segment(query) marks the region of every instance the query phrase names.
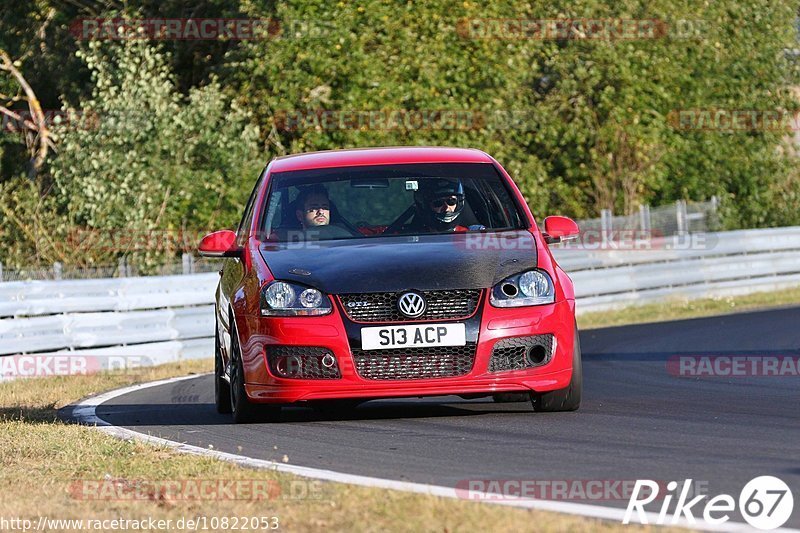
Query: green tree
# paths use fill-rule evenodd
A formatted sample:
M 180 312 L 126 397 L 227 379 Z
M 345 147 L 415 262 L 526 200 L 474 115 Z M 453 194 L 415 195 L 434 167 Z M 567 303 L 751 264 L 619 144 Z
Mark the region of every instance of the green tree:
M 784 51 L 795 44 L 793 3 L 761 1 L 744 4 L 731 0 L 701 4 L 685 1 L 653 5 L 639 0 L 531 3 L 433 1 L 399 5 L 367 0 L 359 3 L 304 2 L 275 4 L 244 3 L 250 17 L 276 17 L 287 30 L 278 38 L 249 42 L 231 54 L 229 79 L 238 80 L 238 93 L 262 124 L 274 124 L 282 111 L 406 109 L 462 109 L 511 112 L 525 121 L 509 128 L 486 127 L 468 131 L 391 130 L 343 130 L 308 127 L 287 131 L 274 127 L 267 137 L 275 153 L 355 146 L 395 144 L 441 144 L 479 147 L 496 156 L 513 174 L 537 214 L 560 212 L 580 217 L 597 215 L 602 207 L 630 213 L 642 202 L 661 204 L 680 198 L 702 200 L 716 194 L 727 200 L 729 225 L 773 223 L 767 192 L 792 163 L 781 149 L 785 135 L 768 131 L 725 133 L 677 131 L 668 121 L 671 111 L 688 108 L 785 109 L 796 105 L 785 89 L 796 81 L 794 68 Z M 652 38 L 578 40 L 505 39 L 500 32 L 487 39 L 465 38 L 459 20 L 505 18 L 523 19 L 598 19 L 659 20 Z
M 110 44 L 90 43 L 88 49 L 79 53 L 92 73 L 93 89 L 91 98 L 67 108 L 69 121 L 53 128 L 59 139 L 59 153 L 52 163 L 53 187 L 45 198 L 62 241 L 71 230 L 102 237 L 109 231 L 124 232 L 131 237 L 123 242 L 137 242 L 133 256 L 145 265 L 164 260 L 166 251 L 156 246 L 164 243 L 164 233 L 234 225 L 236 216 L 263 163 L 259 155 L 258 128 L 252 125 L 247 112 L 224 96 L 218 81 L 193 90 L 186 99 L 176 91 L 166 55 L 144 41 L 130 40 Z M 83 241 L 72 259 L 82 262 L 104 261 L 127 252 L 105 242 Z M 50 250 L 49 255 L 57 257 L 65 252 Z
M 798 100 L 790 90 L 798 85 L 794 3 L 783 0 L 651 3 L 640 0 L 598 0 L 513 3 L 441 0 L 408 3 L 247 0 L 202 0 L 189 7 L 177 0 L 131 0 L 125 6 L 139 17 L 245 17 L 276 20 L 281 31 L 258 40 L 89 42 L 75 39 L 69 27 L 79 17 L 111 17 L 115 2 L 76 3 L 36 0 L 11 5 L 0 13 L 0 47 L 16 60 L 46 109 L 66 106 L 96 126 L 83 130 L 70 124 L 54 129 L 57 155 L 33 185 L 22 176 L 29 156 L 19 136 L 0 135 L 0 238 L 5 256 L 0 261 L 107 261 L 112 257 L 69 246 L 65 234 L 75 227 L 178 230 L 234 224 L 260 166 L 272 155 L 336 148 L 391 145 L 443 145 L 477 147 L 493 155 L 511 172 L 538 217 L 557 212 L 578 217 L 596 216 L 601 208 L 630 213 L 640 203 L 661 204 L 720 196 L 728 228 L 800 223 L 797 155 L 785 131 L 685 131 L 669 120 L 680 109 L 796 110 Z M 470 24 L 500 19 L 580 19 L 660 21 L 650 38 L 566 39 L 513 39 L 502 29 L 482 39 Z M 470 126 L 328 128 L 315 114 L 322 111 L 461 111 L 473 118 Z M 282 127 L 281 116 L 297 112 L 313 119 L 295 128 Z M 0 74 L 0 94 L 12 97 L 17 89 L 14 80 Z

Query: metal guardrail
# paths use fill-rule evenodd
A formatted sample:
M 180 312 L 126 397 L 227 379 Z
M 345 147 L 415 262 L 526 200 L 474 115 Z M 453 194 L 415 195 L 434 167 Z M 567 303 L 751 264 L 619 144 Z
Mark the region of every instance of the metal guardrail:
M 208 357 L 213 353 L 213 296 L 218 277 L 216 273 L 190 275 L 84 280 L 12 282 L 0 283 L 0 356 L 20 356 L 24 354 L 67 354 L 106 357 L 140 357 L 152 365 L 185 358 Z M 800 285 L 800 227 L 702 234 L 702 241 L 694 234 L 688 246 L 678 236 L 635 244 L 628 249 L 595 250 L 554 247 L 554 255 L 575 282 L 578 312 L 596 311 L 661 300 L 672 297 L 687 298 L 726 296 Z
M 581 270 L 616 267 L 626 265 L 686 260 L 696 258 L 707 258 L 758 253 L 800 250 L 800 226 L 782 228 L 691 234 L 663 238 L 620 243 L 612 242 L 604 244 L 598 241 L 586 243 L 568 243 L 553 246 L 552 250 L 562 268 L 570 272 Z
M 203 338 L 214 332 L 213 304 L 183 308 L 140 311 L 73 313 L 0 321 L 0 355 L 43 352 L 51 350 L 90 348 Z
M 64 363 L 65 355 L 76 361 L 78 370 L 128 369 L 187 359 L 209 357 L 213 352 L 213 297 L 218 277 L 217 273 L 133 278 L 117 278 L 59 281 L 0 282 L 0 357 L 0 381 L 24 375 L 47 375 L 58 370 L 53 366 Z M 25 356 L 35 354 L 35 359 Z
M 124 256 L 119 258 L 116 264 L 109 264 L 90 266 L 66 266 L 58 261 L 49 266 L 40 265 L 25 267 L 3 265 L 0 261 L 0 282 L 27 281 L 33 281 L 37 280 L 48 281 L 99 279 L 122 277 L 157 276 L 186 275 L 219 271 L 222 261 L 217 258 L 198 258 L 189 253 L 183 253 L 180 262 L 169 262 L 148 268 L 143 272 L 141 265 L 131 264 L 128 257 Z
M 89 280 L 8 282 L 0 284 L 0 318 L 103 311 L 126 311 L 182 307 L 213 303 L 214 292 L 219 275 L 215 273 L 204 274 L 129 278 L 112 278 Z
M 780 289 L 800 284 L 800 227 L 749 230 L 677 236 L 645 242 L 631 243 L 624 249 L 585 250 L 566 247 L 554 247 L 553 252 L 558 262 L 575 282 L 578 312 L 600 311 L 671 298 L 689 299 L 728 296 Z

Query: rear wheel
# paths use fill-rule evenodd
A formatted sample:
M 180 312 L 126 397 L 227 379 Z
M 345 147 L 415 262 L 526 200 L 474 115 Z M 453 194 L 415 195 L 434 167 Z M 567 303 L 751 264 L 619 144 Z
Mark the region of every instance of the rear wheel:
M 231 353 L 230 400 L 234 423 L 249 423 L 262 419 L 266 421 L 276 420 L 280 415 L 281 405 L 256 405 L 248 399 L 245 389 L 245 376 L 238 336 L 232 319 L 231 321 Z
M 217 413 L 227 414 L 232 412 L 230 386 L 224 377 L 224 366 L 221 353 L 218 328 L 215 335 L 215 371 L 214 375 L 215 383 L 215 405 Z
M 582 394 L 582 373 L 581 354 L 578 331 L 576 325 L 575 330 L 573 357 L 573 369 L 571 381 L 567 387 L 563 389 L 541 393 L 531 393 L 531 401 L 534 411 L 539 412 L 550 412 L 573 411 L 577 410 L 580 406 Z

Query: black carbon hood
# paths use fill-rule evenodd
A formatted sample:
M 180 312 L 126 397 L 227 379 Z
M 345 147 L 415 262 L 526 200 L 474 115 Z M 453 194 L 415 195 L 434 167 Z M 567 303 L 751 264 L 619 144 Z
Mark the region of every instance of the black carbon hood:
M 296 282 L 315 287 L 329 294 L 392 292 L 409 289 L 428 290 L 488 288 L 510 275 L 537 267 L 537 256 L 534 238 L 525 229 L 495 233 L 464 233 L 418 236 L 400 236 L 298 243 L 263 243 L 260 252 L 276 279 Z

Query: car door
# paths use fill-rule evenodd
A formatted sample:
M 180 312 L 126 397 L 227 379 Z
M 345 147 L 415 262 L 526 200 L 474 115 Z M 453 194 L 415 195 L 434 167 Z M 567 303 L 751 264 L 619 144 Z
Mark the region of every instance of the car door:
M 217 310 L 219 322 L 222 326 L 221 331 L 221 344 L 225 352 L 230 345 L 230 336 L 231 328 L 229 322 L 229 310 L 231 306 L 231 299 L 240 286 L 245 273 L 242 257 L 232 257 L 224 259 L 218 294 L 218 305 Z M 256 183 L 247 202 L 243 215 L 237 230 L 237 238 L 236 245 L 245 246 L 248 239 L 255 208 L 256 200 L 267 173 L 265 168 Z

